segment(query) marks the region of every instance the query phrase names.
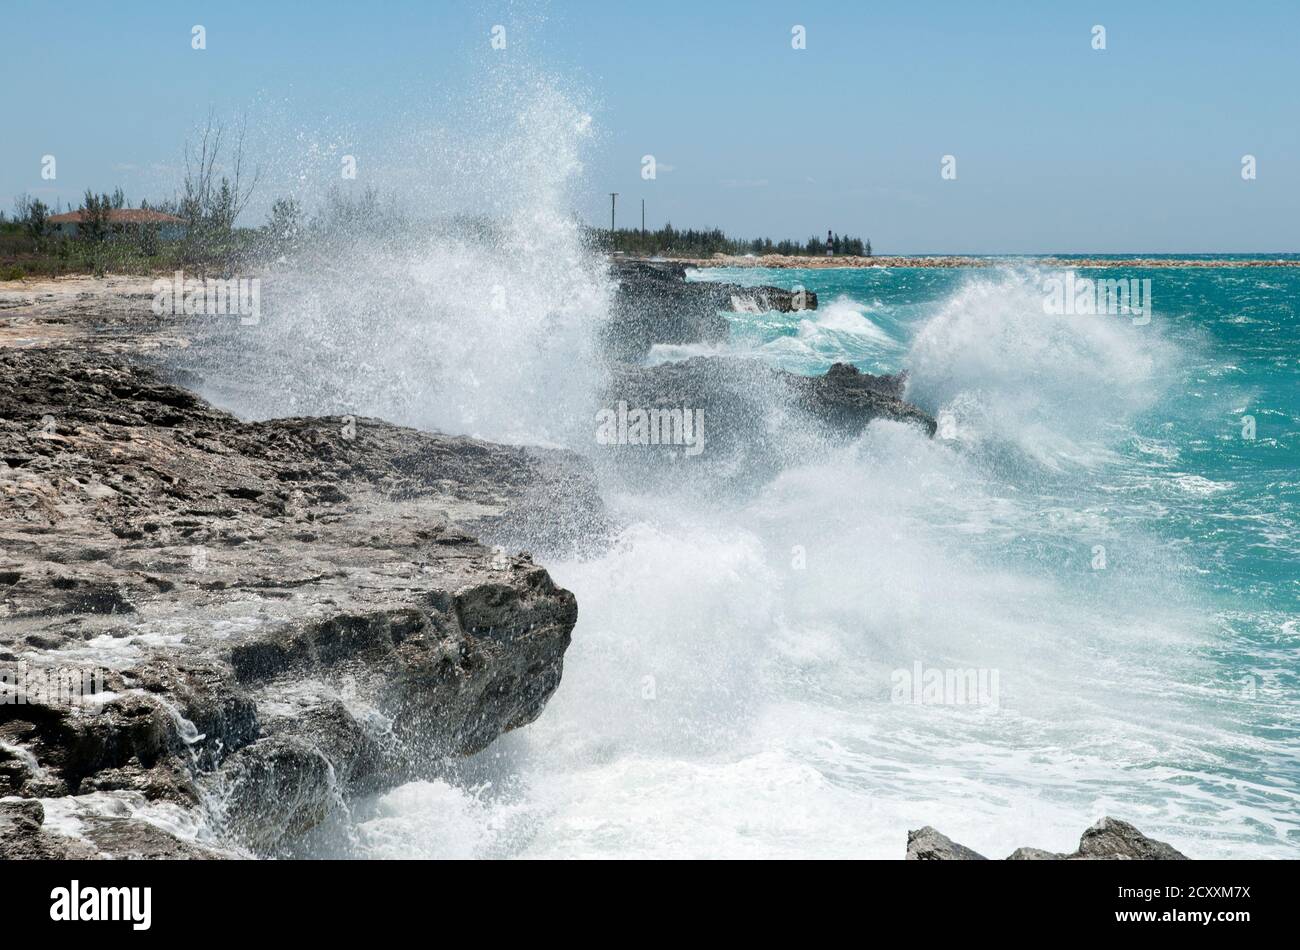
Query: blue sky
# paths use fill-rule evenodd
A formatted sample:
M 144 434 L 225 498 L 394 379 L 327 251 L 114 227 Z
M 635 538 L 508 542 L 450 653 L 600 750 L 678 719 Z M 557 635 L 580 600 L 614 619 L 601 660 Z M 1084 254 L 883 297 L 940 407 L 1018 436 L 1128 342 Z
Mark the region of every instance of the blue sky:
M 594 118 L 573 209 L 594 224 L 608 221 L 608 191 L 621 192 L 621 223 L 633 224 L 645 197 L 650 225 L 719 226 L 734 234 L 803 237 L 831 229 L 871 238 L 877 252 L 1300 251 L 1300 59 L 1294 52 L 1300 9 L 1295 2 L 996 2 L 875 3 L 865 2 L 482 2 L 48 2 L 5 0 L 0 80 L 7 93 L 0 154 L 0 206 L 8 211 L 17 192 L 77 204 L 84 189 L 123 186 L 131 199 L 164 197 L 176 190 L 182 143 L 211 108 L 221 117 L 245 113 L 268 175 L 244 223 L 258 223 L 275 191 L 291 188 L 302 155 L 326 128 L 370 169 L 424 121 L 435 125 L 472 111 L 484 76 L 508 62 L 553 76 Z M 641 178 L 641 157 L 654 154 L 660 171 L 653 182 Z M 507 26 L 508 49 L 489 48 L 494 24 Z M 57 157 L 57 180 L 41 180 L 41 156 Z M 192 25 L 207 28 L 207 50 L 191 50 Z M 941 157 L 956 156 L 957 180 L 940 178 Z M 791 27 L 806 26 L 807 49 L 791 49 Z M 1091 49 L 1093 25 L 1106 26 L 1107 50 Z M 1258 179 L 1242 181 L 1241 160 L 1256 156 Z

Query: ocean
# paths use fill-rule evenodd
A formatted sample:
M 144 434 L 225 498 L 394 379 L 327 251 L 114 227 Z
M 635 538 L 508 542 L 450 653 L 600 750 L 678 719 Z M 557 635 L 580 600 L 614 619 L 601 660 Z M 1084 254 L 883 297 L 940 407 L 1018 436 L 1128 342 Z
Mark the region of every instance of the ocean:
M 1111 814 L 1199 859 L 1300 857 L 1300 629 L 1300 270 L 1289 268 L 1110 269 L 1085 276 L 1150 280 L 1150 315 L 1044 313 L 1044 279 L 1061 273 L 1051 262 L 1022 258 L 981 269 L 699 270 L 690 279 L 805 287 L 819 295 L 819 309 L 802 313 L 729 313 L 733 339 L 722 347 L 656 347 L 652 362 L 725 352 L 811 375 L 842 361 L 874 373 L 909 371 L 907 396 L 940 421 L 936 438 L 895 422 L 874 422 L 856 442 L 795 460 L 759 489 L 734 498 L 611 488 L 605 501 L 624 527 L 610 550 L 596 557 L 546 563 L 556 580 L 576 593 L 580 610 L 561 685 L 539 720 L 434 776 L 353 803 L 305 844 L 307 853 L 365 857 L 903 857 L 907 830 L 929 825 L 993 858 L 1024 845 L 1070 852 L 1086 825 Z M 509 350 L 515 414 L 485 386 L 472 412 L 456 405 L 396 421 L 551 443 L 572 441 L 519 392 L 545 392 L 560 346 L 577 345 L 581 321 L 513 318 L 519 323 L 490 333 Z M 478 370 L 461 321 L 460 365 Z

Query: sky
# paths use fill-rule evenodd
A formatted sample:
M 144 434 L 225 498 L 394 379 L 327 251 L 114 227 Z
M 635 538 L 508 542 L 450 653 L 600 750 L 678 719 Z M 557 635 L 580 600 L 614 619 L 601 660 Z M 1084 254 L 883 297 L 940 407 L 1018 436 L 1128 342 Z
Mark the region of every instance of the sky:
M 243 115 L 264 178 L 241 224 L 260 224 L 271 200 L 305 180 L 304 169 L 344 150 L 357 157 L 360 184 L 401 189 L 375 171 L 425 129 L 473 127 L 480 95 L 498 71 L 497 91 L 546 75 L 593 120 L 569 201 L 584 221 L 607 226 L 610 192 L 620 192 L 620 225 L 638 225 L 643 198 L 649 227 L 721 227 L 732 235 L 804 238 L 830 230 L 871 239 L 876 253 L 1300 252 L 1300 2 L 917 2 L 724 0 L 447 2 L 313 2 L 0 0 L 0 87 L 8 91 L 0 133 L 0 208 L 8 211 L 19 192 L 76 207 L 84 190 L 123 187 L 132 204 L 176 193 L 185 143 L 210 113 L 232 124 Z M 192 49 L 193 26 L 204 26 L 206 49 Z M 1243 179 L 1243 156 L 1254 156 L 1256 178 Z M 505 27 L 506 48 L 490 45 L 496 25 Z M 46 155 L 55 157 L 55 179 L 41 177 Z M 646 155 L 655 157 L 655 178 L 642 177 Z M 955 178 L 941 175 L 945 155 L 954 157 Z M 804 27 L 805 49 L 793 48 L 795 26 Z M 1094 49 L 1095 26 L 1105 28 L 1105 49 Z M 499 121 L 500 103 L 480 110 Z

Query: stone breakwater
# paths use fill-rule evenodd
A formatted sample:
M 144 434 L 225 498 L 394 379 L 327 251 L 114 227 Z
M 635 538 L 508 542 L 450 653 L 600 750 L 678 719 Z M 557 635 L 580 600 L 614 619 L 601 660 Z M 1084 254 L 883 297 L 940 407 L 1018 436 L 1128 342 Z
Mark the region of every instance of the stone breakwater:
M 778 255 L 738 256 L 718 254 L 708 258 L 688 258 L 674 259 L 664 263 L 696 268 L 760 268 L 783 269 L 870 268 L 985 268 L 1026 261 L 1042 267 L 1073 268 L 1119 268 L 1142 269 L 1179 268 L 1300 268 L 1300 260 L 1244 259 L 1146 258 L 1142 257 L 1108 258 L 1081 256 L 1046 257 L 1013 255 L 989 257 L 974 257 L 955 255 L 915 256 L 832 257 Z

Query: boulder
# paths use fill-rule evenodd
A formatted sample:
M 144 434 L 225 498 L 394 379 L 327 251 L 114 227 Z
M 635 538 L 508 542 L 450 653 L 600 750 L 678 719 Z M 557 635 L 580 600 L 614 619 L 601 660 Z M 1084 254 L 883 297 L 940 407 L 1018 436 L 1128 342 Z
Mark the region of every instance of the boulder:
M 1189 860 L 1186 856 L 1167 844 L 1147 837 L 1131 824 L 1111 817 L 1104 817 L 1084 832 L 1078 848 L 1074 854 L 1066 856 L 1066 859 L 1119 859 L 1142 860 Z
M 753 312 L 811 310 L 817 307 L 817 294 L 810 292 L 799 293 L 774 287 L 750 287 L 711 281 L 687 281 L 685 268 L 679 264 L 631 260 L 614 262 L 611 270 L 617 286 L 611 318 L 604 331 L 604 349 L 614 360 L 633 361 L 643 359 L 654 345 L 716 344 L 725 342 L 730 336 L 730 324 L 723 312 Z
M 87 809 L 70 809 L 71 824 L 58 832 L 47 829 L 45 809 L 38 799 L 0 799 L 0 860 L 145 860 L 207 860 L 239 857 L 237 852 L 221 850 L 181 838 L 157 824 L 133 818 L 89 813 Z
M 985 857 L 964 846 L 957 844 L 930 826 L 926 826 L 918 830 L 908 832 L 906 860 L 988 860 Z
M 822 376 L 806 377 L 775 369 L 757 360 L 726 357 L 695 357 L 687 360 L 650 366 L 619 364 L 612 370 L 596 413 L 598 458 L 607 474 L 644 483 L 699 482 L 760 485 L 783 467 L 796 464 L 832 444 L 843 443 L 861 434 L 872 421 L 882 419 L 913 425 L 932 436 L 937 425 L 927 413 L 900 398 L 905 380 L 900 376 L 873 376 L 839 363 Z M 676 439 L 678 419 L 694 423 L 686 438 Z M 647 425 L 637 427 L 637 412 L 649 418 Z

